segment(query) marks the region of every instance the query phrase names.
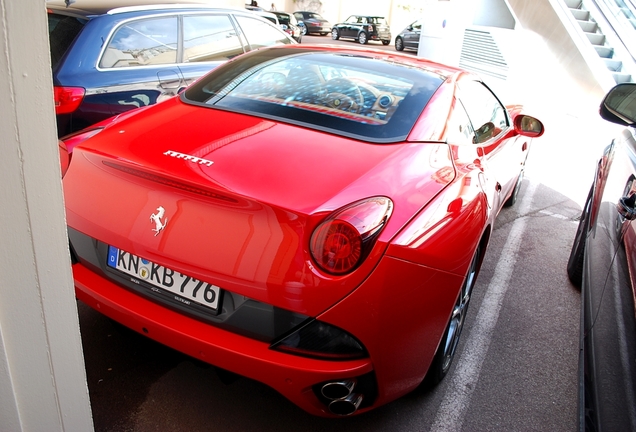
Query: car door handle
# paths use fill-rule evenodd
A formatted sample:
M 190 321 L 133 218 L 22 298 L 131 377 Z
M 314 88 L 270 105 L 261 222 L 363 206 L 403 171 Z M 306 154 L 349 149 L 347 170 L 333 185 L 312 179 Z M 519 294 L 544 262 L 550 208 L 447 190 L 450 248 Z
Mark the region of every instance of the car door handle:
M 621 216 L 627 220 L 631 221 L 636 219 L 636 193 L 634 193 L 629 196 L 625 196 L 620 198 L 616 206 L 618 212 Z

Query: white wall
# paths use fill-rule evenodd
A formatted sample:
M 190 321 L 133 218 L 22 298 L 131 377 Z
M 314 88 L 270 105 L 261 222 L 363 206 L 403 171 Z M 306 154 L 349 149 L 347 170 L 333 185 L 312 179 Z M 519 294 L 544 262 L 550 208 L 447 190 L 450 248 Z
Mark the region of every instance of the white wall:
M 0 160 L 0 275 L 0 428 L 1 432 L 26 431 L 89 431 L 93 429 L 70 265 L 63 204 L 52 94 L 52 87 L 46 16 L 43 0 L 0 0 L 0 93 L 3 98 L 0 108 L 0 129 L 2 133 L 2 156 Z

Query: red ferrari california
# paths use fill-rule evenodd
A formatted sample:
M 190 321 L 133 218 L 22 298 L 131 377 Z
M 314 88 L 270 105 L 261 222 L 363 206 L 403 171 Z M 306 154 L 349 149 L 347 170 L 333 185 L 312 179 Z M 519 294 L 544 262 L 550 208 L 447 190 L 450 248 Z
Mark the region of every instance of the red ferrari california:
M 434 385 L 446 375 L 454 357 L 472 291 L 496 217 L 502 207 L 516 201 L 532 139 L 543 134 L 543 123 L 522 113 L 520 106 L 506 107 L 477 76 L 412 56 L 369 49 L 298 45 L 262 49 L 241 56 L 212 71 L 176 97 L 102 123 L 60 141 L 68 229 L 77 297 L 106 316 L 155 340 L 215 366 L 268 384 L 309 413 L 324 416 L 343 416 L 365 412 L 400 397 L 426 382 Z

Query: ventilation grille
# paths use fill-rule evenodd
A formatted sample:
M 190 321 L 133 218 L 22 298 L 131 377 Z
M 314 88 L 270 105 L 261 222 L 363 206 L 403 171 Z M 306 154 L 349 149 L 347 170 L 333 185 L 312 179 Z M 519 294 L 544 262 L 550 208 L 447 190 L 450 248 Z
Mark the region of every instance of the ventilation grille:
M 472 71 L 482 75 L 487 75 L 501 79 L 506 80 L 508 75 L 508 66 L 500 50 L 490 32 L 481 30 L 469 29 L 465 29 L 459 64 L 461 68 Z

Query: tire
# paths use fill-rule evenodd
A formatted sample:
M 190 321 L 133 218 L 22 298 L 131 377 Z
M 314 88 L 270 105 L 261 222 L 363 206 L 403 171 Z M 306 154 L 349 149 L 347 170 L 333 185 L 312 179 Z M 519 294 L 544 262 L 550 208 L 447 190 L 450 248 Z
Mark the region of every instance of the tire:
M 391 40 L 382 40 L 382 44 L 385 46 L 389 45 L 390 41 Z
M 327 32 L 322 32 L 318 34 L 320 34 L 320 36 L 326 36 L 327 34 Z
M 403 41 L 401 37 L 397 37 L 395 40 L 395 49 L 398 51 L 403 51 L 404 49 L 404 45 Z
M 450 319 L 423 384 L 428 387 L 432 387 L 438 384 L 446 375 L 450 369 L 465 321 L 470 299 L 480 267 L 481 259 L 481 246 L 476 250 L 470 265 L 465 279 L 452 312 Z
M 569 280 L 576 288 L 580 289 L 582 285 L 583 267 L 587 234 L 589 227 L 589 211 L 591 206 L 592 196 L 592 190 L 591 188 L 582 211 L 567 265 L 567 272 Z
M 307 34 L 307 30 L 306 26 L 303 26 L 301 32 L 301 33 L 303 36 Z
M 358 42 L 363 45 L 367 44 L 368 40 L 368 36 L 367 36 L 366 32 L 362 31 L 364 32 L 360 32 L 358 36 Z
M 338 40 L 340 38 L 338 30 L 334 28 L 335 29 L 332 29 L 331 35 L 333 40 Z
M 508 199 L 504 202 L 504 207 L 510 207 L 514 205 L 516 203 L 519 191 L 520 191 L 521 186 L 524 176 L 524 168 L 522 168 L 516 181 L 515 186 L 512 193 Z

